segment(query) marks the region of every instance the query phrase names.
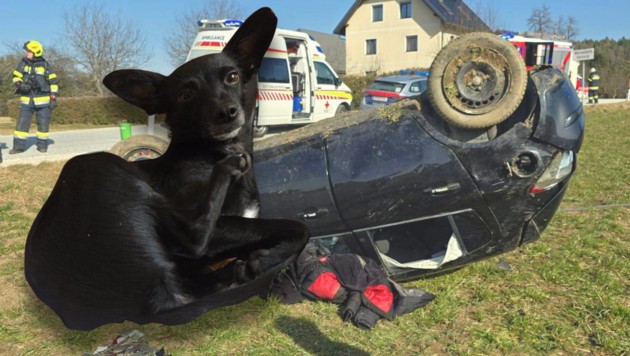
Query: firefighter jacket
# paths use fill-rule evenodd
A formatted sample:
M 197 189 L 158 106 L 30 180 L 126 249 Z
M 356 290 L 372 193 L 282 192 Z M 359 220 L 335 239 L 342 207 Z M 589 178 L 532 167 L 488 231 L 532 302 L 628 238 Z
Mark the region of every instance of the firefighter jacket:
M 591 72 L 588 78 L 589 90 L 599 90 L 600 78 L 597 72 Z
M 50 104 L 51 95 L 56 97 L 58 92 L 58 78 L 49 64 L 43 57 L 36 57 L 30 60 L 24 57 L 13 72 L 13 83 L 22 82 L 30 86 L 30 93 L 21 93 L 20 101 L 24 105 L 29 105 L 31 98 L 36 107 L 46 106 Z

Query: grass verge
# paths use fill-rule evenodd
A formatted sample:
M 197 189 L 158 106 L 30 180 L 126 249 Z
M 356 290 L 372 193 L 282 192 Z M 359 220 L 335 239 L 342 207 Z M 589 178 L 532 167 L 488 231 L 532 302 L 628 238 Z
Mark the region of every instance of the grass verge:
M 437 299 L 421 309 L 390 322 L 380 321 L 372 331 L 362 331 L 340 320 L 335 305 L 317 302 L 308 302 L 289 306 L 253 298 L 242 304 L 212 311 L 186 325 L 173 327 L 127 323 L 102 327 L 90 332 L 68 331 L 55 315 L 33 295 L 23 277 L 23 251 L 25 238 L 35 216 L 50 192 L 63 163 L 45 163 L 38 166 L 20 166 L 0 167 L 0 286 L 0 354 L 77 354 L 94 351 L 98 345 L 106 344 L 125 330 L 138 329 L 145 333 L 147 342 L 174 355 L 205 354 L 476 354 L 627 354 L 630 349 L 630 252 L 629 232 L 630 172 L 628 165 L 629 137 L 624 129 L 629 127 L 630 105 L 588 107 L 585 139 L 579 157 L 579 166 L 559 211 L 539 241 L 501 256 L 512 267 L 508 271 L 498 265 L 499 258 L 491 258 L 447 275 L 404 284 L 422 288 L 438 295 Z

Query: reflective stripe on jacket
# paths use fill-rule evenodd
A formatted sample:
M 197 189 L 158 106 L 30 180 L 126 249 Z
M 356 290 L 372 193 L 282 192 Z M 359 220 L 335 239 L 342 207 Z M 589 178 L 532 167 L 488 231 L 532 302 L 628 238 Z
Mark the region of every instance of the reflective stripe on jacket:
M 49 64 L 44 58 L 38 57 L 31 60 L 24 58 L 18 64 L 13 73 L 13 83 L 23 82 L 31 86 L 31 91 L 29 95 L 23 95 L 20 99 L 23 104 L 29 104 L 31 97 L 36 107 L 50 104 L 50 94 L 57 96 L 58 92 L 58 78 Z
M 600 79 L 599 75 L 596 72 L 590 74 L 588 80 L 589 86 L 589 90 L 597 90 L 599 89 Z

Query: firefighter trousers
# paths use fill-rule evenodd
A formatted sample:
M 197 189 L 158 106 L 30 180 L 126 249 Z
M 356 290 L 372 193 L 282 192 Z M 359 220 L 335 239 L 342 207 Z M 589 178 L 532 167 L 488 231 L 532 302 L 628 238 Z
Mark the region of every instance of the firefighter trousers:
M 589 90 L 588 97 L 588 102 L 592 104 L 593 103 L 597 104 L 598 102 L 598 90 Z
M 36 117 L 37 129 L 37 149 L 47 149 L 48 145 L 49 127 L 51 116 L 50 106 L 48 105 L 36 107 L 31 99 L 30 103 L 21 105 L 14 134 L 13 148 L 22 151 L 26 150 L 26 144 L 33 115 L 34 113 Z

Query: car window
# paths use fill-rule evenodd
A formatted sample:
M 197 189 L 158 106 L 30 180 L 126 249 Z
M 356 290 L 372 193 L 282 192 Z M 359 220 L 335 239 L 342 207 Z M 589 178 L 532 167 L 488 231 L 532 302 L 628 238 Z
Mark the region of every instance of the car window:
M 368 89 L 385 91 L 399 93 L 402 91 L 406 84 L 402 83 L 389 82 L 381 81 L 374 81 L 376 82 L 372 83 Z
M 258 74 L 258 78 L 259 82 L 282 83 L 290 83 L 288 65 L 285 59 L 272 58 L 268 58 L 264 57 L 262 61 L 260 69 Z
M 426 81 L 424 80 L 420 81 L 417 81 L 412 83 L 409 89 L 410 92 L 415 93 L 420 93 L 426 90 Z
M 335 84 L 336 75 L 335 77 L 335 75 L 325 63 L 314 61 L 315 66 L 317 82 L 319 84 Z

